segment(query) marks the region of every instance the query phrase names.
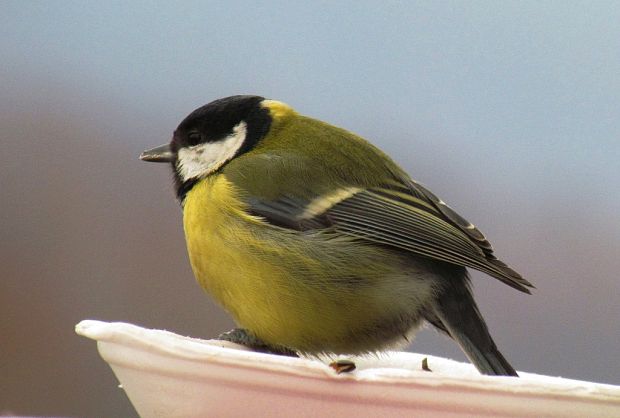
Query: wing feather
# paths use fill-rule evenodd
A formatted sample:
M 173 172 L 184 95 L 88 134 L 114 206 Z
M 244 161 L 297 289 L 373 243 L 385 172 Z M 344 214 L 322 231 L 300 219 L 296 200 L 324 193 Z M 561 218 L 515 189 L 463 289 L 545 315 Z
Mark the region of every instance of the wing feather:
M 375 242 L 407 250 L 417 254 L 479 270 L 488 274 L 519 290 L 526 292 L 531 285 L 516 272 L 494 257 L 489 245 L 485 245 L 486 240 L 474 239 L 443 216 L 443 212 L 439 212 L 424 204 L 419 204 L 418 198 L 412 197 L 413 204 L 407 204 L 400 200 L 392 200 L 384 190 L 377 192 L 371 189 L 363 191 L 335 205 L 326 212 L 337 231 Z
M 384 187 L 343 189 L 342 195 L 347 197 L 342 200 L 334 200 L 335 192 L 326 197 L 323 205 L 320 197 L 313 199 L 311 203 L 300 198 L 282 197 L 275 200 L 268 200 L 251 197 L 249 201 L 252 213 L 263 217 L 274 225 L 301 231 L 329 229 L 347 235 L 378 244 L 390 246 L 426 257 L 471 268 L 484 272 L 521 291 L 529 293 L 530 283 L 494 256 L 490 243 L 478 229 L 447 206 L 444 202 L 416 183 L 409 185 L 393 182 Z M 306 210 L 310 207 L 322 208 L 320 212 Z
M 521 291 L 529 293 L 528 287 L 534 287 L 495 256 L 491 245 L 482 232 L 422 185 L 412 180 L 385 156 L 362 140 L 338 129 L 336 136 L 310 135 L 314 153 L 310 154 L 291 153 L 289 148 L 266 147 L 259 153 L 247 153 L 233 160 L 223 169 L 223 173 L 239 190 L 241 198 L 247 203 L 249 211 L 275 226 L 305 233 L 309 231 L 322 231 L 353 236 L 362 240 L 392 247 L 437 260 L 472 268 L 486 273 Z M 330 154 L 337 154 L 339 158 L 350 159 L 351 164 L 366 167 L 357 171 L 343 170 L 339 160 L 330 158 Z M 306 143 L 310 140 L 305 137 L 287 137 L 287 141 L 302 140 Z

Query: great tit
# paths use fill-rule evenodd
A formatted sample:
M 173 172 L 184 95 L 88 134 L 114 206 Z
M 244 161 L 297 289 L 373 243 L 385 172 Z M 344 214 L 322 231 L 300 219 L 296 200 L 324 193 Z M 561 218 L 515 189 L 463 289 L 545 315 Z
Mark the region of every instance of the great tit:
M 246 95 L 223 98 L 196 109 L 179 124 L 170 143 L 141 153 L 141 160 L 171 163 L 177 196 L 183 208 L 183 221 L 190 261 L 198 282 L 234 319 L 240 327 L 221 337 L 278 354 L 364 354 L 401 346 L 427 321 L 456 342 L 482 374 L 518 376 L 515 370 L 498 350 L 474 301 L 466 267 L 479 270 L 526 294 L 533 285 L 495 257 L 490 243 L 480 231 L 422 185 L 411 179 L 392 159 L 364 139 L 348 131 L 302 115 L 284 103 L 257 96 Z

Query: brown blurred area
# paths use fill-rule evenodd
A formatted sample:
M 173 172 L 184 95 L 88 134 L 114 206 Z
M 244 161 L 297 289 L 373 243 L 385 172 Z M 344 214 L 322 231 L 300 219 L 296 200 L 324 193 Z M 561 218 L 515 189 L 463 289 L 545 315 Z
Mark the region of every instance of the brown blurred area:
M 94 342 L 77 336 L 72 329 L 82 318 L 131 322 L 148 327 L 169 329 L 181 334 L 209 337 L 228 329 L 232 324 L 223 312 L 214 307 L 193 279 L 185 252 L 180 209 L 173 195 L 168 167 L 154 167 L 140 162 L 137 157 L 141 150 L 136 138 L 152 138 L 154 145 L 168 141 L 147 121 L 130 121 L 121 103 L 112 103 L 103 97 L 84 97 L 48 79 L 40 84 L 14 86 L 11 103 L 3 103 L 0 115 L 1 141 L 0 185 L 2 197 L 0 214 L 0 413 L 75 416 L 134 416 L 134 412 L 108 367 L 98 356 Z

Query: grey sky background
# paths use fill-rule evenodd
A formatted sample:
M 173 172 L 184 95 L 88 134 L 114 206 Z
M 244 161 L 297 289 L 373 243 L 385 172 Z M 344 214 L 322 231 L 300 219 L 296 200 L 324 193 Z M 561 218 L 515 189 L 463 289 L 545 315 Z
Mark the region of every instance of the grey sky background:
M 211 337 L 233 326 L 226 314 L 214 305 L 194 281 L 185 253 L 180 210 L 174 199 L 168 168 L 140 163 L 136 156 L 144 149 L 168 141 L 175 126 L 193 109 L 223 95 L 250 93 L 285 101 L 303 113 L 355 131 L 385 150 L 409 172 L 487 233 L 499 256 L 538 286 L 533 296 L 525 296 L 482 274 L 473 273 L 476 297 L 500 348 L 518 370 L 620 385 L 620 279 L 620 89 L 620 2 L 490 2 L 232 2 L 0 2 L 0 9 L 0 316 L 0 412 L 40 415 L 130 416 L 134 413 L 110 371 L 97 354 L 95 344 L 73 335 L 73 325 L 84 318 L 132 322 L 198 337 Z M 429 330 L 420 333 L 410 349 L 465 360 L 455 344 Z

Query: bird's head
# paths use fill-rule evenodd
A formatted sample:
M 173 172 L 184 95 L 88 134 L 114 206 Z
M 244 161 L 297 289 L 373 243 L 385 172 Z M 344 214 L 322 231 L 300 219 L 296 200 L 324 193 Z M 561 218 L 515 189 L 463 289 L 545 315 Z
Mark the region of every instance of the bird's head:
M 257 96 L 245 95 L 237 95 L 216 100 L 193 111 L 177 127 L 170 143 L 144 151 L 140 156 L 141 160 L 152 162 L 166 162 L 172 165 L 177 196 L 182 201 L 185 195 L 196 182 L 218 171 L 233 159 L 252 149 L 269 131 L 273 118 L 273 109 L 286 105 Z

